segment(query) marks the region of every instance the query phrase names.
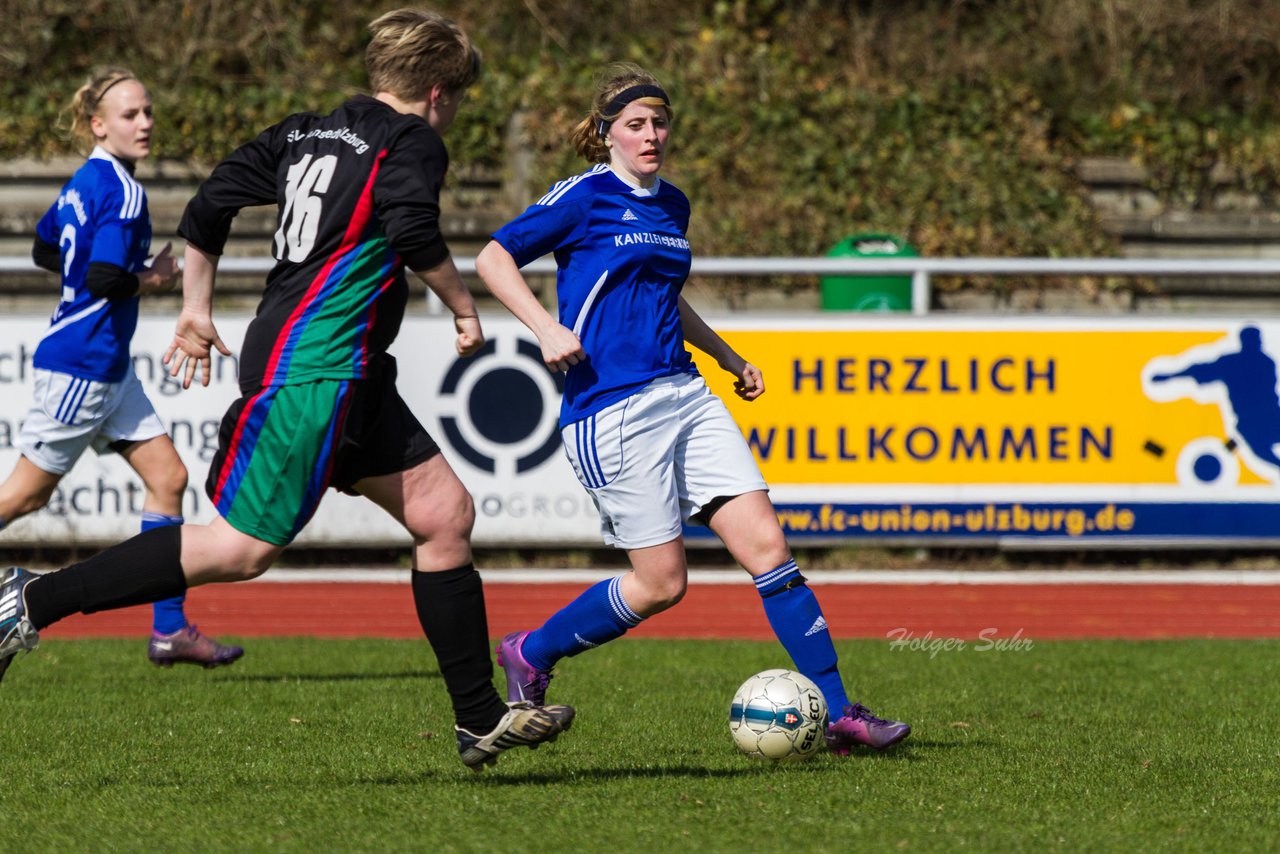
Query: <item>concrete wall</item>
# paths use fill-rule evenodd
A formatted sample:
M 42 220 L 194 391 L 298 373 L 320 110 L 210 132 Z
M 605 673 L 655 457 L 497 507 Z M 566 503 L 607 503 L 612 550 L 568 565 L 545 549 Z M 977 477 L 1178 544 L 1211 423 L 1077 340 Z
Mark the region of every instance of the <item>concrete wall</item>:
M 1124 256 L 1152 258 L 1280 258 L 1280 211 L 1265 209 L 1260 199 L 1231 192 L 1223 174 L 1216 178 L 1223 183 L 1211 206 L 1194 211 L 1165 206 L 1150 188 L 1145 170 L 1122 159 L 1094 158 L 1080 162 L 1077 173 L 1088 187 L 1104 228 L 1118 237 Z M 1035 312 L 1051 314 L 1268 314 L 1280 312 L 1280 289 L 1273 280 L 1244 278 L 1113 281 L 1092 290 L 1055 286 L 1032 277 L 1000 281 L 1000 287 L 980 290 L 940 281 L 934 295 L 934 309 L 943 312 L 1001 314 Z M 454 168 L 442 200 L 444 231 L 456 256 L 472 255 L 484 245 L 490 233 L 529 201 L 523 177 L 528 165 L 514 155 L 505 174 Z M 0 163 L 0 256 L 27 256 L 36 222 L 79 162 L 78 158 L 52 161 L 19 160 Z M 800 278 L 782 285 L 764 279 L 730 282 L 694 277 L 685 294 L 699 309 L 715 312 L 733 311 L 810 312 L 819 310 L 818 281 Z M 208 167 L 171 162 L 143 162 L 137 175 L 148 191 L 157 248 L 172 239 L 179 255 L 183 244 L 174 235 L 183 209 Z M 48 311 L 57 291 L 51 275 L 0 275 L 0 310 Z M 274 227 L 275 208 L 248 209 L 238 216 L 227 251 L 228 256 L 263 256 L 268 251 Z M 219 276 L 219 296 L 224 305 L 251 309 L 262 287 L 259 274 Z M 551 298 L 551 282 L 545 277 L 530 280 L 546 300 Z M 471 284 L 482 302 L 487 297 L 477 281 Z M 426 294 L 420 283 L 410 278 L 415 294 Z M 160 300 L 178 302 L 176 294 Z

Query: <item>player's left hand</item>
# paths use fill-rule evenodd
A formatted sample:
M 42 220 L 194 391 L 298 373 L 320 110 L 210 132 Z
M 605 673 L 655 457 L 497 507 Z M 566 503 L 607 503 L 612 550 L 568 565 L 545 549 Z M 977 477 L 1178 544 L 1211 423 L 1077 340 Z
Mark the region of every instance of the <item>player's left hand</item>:
M 172 289 L 179 279 L 181 274 L 181 270 L 176 259 L 170 255 L 172 244 L 167 242 L 160 252 L 155 255 L 151 265 L 138 273 L 139 289 L 139 294 L 152 294 L 161 293 Z
M 454 322 L 457 335 L 455 345 L 459 356 L 469 356 L 478 351 L 484 345 L 485 341 L 478 316 L 454 316 Z
M 748 401 L 753 401 L 764 393 L 765 389 L 762 373 L 758 367 L 746 362 L 734 384 L 735 393 L 741 398 Z
M 219 336 L 209 315 L 189 311 L 184 308 L 177 321 L 174 338 L 164 356 L 163 363 L 168 367 L 171 376 L 183 375 L 182 388 L 189 388 L 197 370 L 201 371 L 201 385 L 208 387 L 211 376 L 211 355 L 213 348 L 228 358 L 231 353 Z

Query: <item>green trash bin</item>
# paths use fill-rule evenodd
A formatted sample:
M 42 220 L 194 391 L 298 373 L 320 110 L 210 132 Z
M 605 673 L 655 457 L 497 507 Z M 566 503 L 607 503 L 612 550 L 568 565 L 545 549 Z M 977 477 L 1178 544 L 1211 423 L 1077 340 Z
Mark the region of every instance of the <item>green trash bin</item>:
M 870 275 L 866 276 L 824 276 L 820 282 L 822 309 L 830 311 L 912 311 L 912 276 Z M 919 253 L 903 239 L 895 235 L 874 233 L 852 235 L 837 244 L 827 253 L 827 257 L 918 257 Z

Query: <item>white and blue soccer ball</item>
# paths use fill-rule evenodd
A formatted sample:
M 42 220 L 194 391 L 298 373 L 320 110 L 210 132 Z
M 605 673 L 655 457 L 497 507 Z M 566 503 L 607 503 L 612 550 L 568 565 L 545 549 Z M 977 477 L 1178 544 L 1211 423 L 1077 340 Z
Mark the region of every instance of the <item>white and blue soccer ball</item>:
M 747 679 L 734 695 L 729 716 L 730 731 L 738 748 L 749 757 L 782 762 L 802 761 L 811 757 L 822 747 L 828 720 L 827 704 L 818 686 L 805 676 L 787 669 L 769 669 L 756 674 Z

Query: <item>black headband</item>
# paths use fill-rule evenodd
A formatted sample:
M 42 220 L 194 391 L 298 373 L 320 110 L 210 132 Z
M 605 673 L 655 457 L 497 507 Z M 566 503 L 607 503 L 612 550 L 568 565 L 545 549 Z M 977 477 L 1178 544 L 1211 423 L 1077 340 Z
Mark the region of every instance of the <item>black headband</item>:
M 109 91 L 116 85 L 121 82 L 128 80 L 136 80 L 136 78 L 131 75 L 125 75 L 117 78 L 107 85 L 98 96 L 95 102 L 95 111 L 97 106 Z
M 660 99 L 666 107 L 671 105 L 666 92 L 660 86 L 649 84 L 642 84 L 625 89 L 613 98 L 602 114 L 616 116 L 630 103 L 641 98 L 651 97 Z M 602 119 L 599 123 L 598 128 L 599 136 L 604 139 L 613 120 Z

